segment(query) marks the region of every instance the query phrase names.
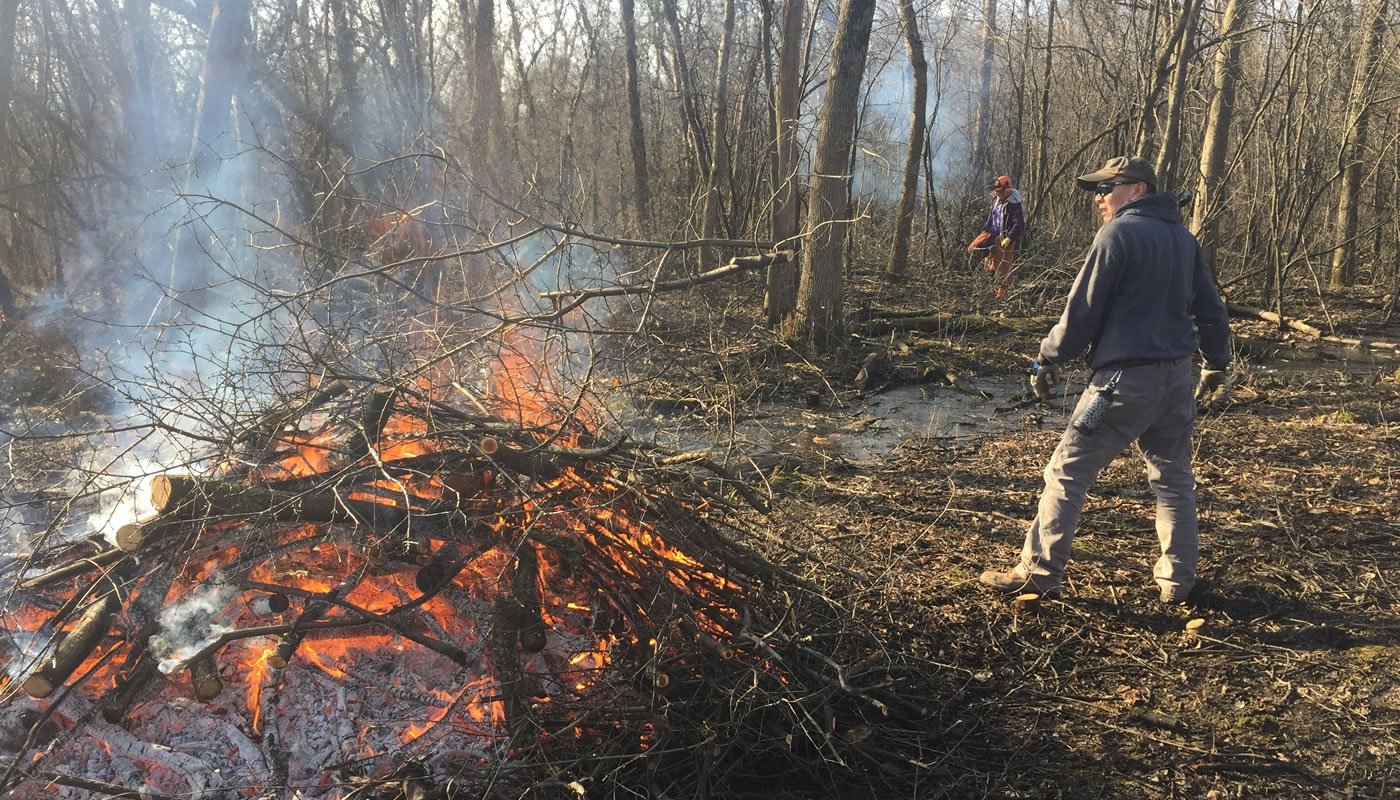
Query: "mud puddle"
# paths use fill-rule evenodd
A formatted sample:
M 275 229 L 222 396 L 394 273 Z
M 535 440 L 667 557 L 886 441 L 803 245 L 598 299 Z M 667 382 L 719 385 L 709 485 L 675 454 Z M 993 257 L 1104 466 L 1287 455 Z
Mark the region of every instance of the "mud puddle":
M 842 403 L 809 408 L 786 405 L 766 405 L 735 418 L 718 421 L 701 419 L 697 412 L 638 409 L 628 424 L 632 437 L 679 449 L 709 449 L 728 456 L 727 461 L 752 459 L 759 462 L 809 456 L 860 463 L 881 459 L 902 442 L 910 439 L 937 440 L 955 444 L 992 434 L 1034 426 L 1064 427 L 1069 412 L 1083 388 L 1082 384 L 1062 385 L 1047 405 L 1017 402 L 1025 389 L 1024 379 L 1010 376 L 973 378 L 966 383 L 977 395 L 948 386 L 929 384 L 900 387 L 873 394 L 842 398 Z

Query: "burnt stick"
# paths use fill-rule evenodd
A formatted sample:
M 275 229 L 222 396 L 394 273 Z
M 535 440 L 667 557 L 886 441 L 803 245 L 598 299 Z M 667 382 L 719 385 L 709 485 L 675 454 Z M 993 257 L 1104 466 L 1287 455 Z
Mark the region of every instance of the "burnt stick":
M 265 626 L 254 631 L 231 632 L 221 637 L 215 649 L 236 638 L 245 638 L 258 635 L 281 634 L 285 636 L 298 630 L 308 631 L 373 624 L 382 626 L 388 630 L 442 655 L 463 666 L 473 662 L 468 653 L 454 646 L 408 629 L 393 618 L 407 609 L 415 607 L 437 592 L 428 594 L 396 608 L 386 615 L 378 614 L 340 599 L 330 599 L 327 595 L 309 592 L 293 588 L 248 581 L 244 586 L 265 591 L 274 591 L 340 607 L 356 615 L 359 619 L 308 622 L 298 627 L 296 623 L 274 626 Z M 241 636 L 231 636 L 238 633 L 245 634 Z M 297 642 L 304 638 L 304 632 Z
M 106 550 L 59 567 L 48 572 L 19 582 L 16 586 L 21 592 L 45 587 L 82 574 L 113 564 L 129 554 L 118 548 Z
M 155 679 L 159 671 L 157 661 L 143 646 L 136 654 L 134 665 L 118 676 L 115 688 L 110 693 L 101 707 L 102 716 L 109 723 L 118 725 L 125 716 L 134 700 L 151 681 Z
M 337 522 L 371 524 L 379 518 L 396 510 L 401 517 L 403 510 L 372 502 L 346 498 L 329 489 L 294 494 L 278 492 L 221 480 L 184 475 L 161 475 L 151 480 L 151 501 L 163 519 L 187 520 L 221 516 L 249 519 L 268 518 L 285 522 Z
M 324 596 L 318 596 L 309 602 L 295 620 L 292 629 L 282 635 L 274 647 L 274 653 L 268 657 L 268 664 L 275 669 L 284 669 L 305 637 L 305 632 L 300 629 L 303 622 L 313 622 L 319 620 L 332 608 L 335 601 L 339 601 L 362 581 L 367 571 L 362 567 L 341 580 L 339 584 Z

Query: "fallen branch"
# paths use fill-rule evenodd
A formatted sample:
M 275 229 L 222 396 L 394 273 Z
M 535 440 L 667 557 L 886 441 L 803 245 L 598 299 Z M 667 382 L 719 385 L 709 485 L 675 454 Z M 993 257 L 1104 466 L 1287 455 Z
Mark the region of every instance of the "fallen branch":
M 540 293 L 540 298 L 558 301 L 565 298 L 574 298 L 573 306 L 588 298 L 656 293 L 687 288 L 713 281 L 749 270 L 779 263 L 790 263 L 795 256 L 795 250 L 780 250 L 771 253 L 735 258 L 723 266 L 690 277 L 646 283 L 588 289 L 566 289 Z
M 1276 313 L 1237 303 L 1227 303 L 1227 308 L 1232 316 L 1258 319 L 1281 325 L 1285 325 L 1291 329 L 1305 334 L 1320 341 L 1358 350 L 1369 355 L 1400 358 L 1400 343 L 1384 341 L 1342 337 L 1326 334 L 1319 328 L 1297 319 L 1283 319 Z
M 1045 317 L 1000 317 L 975 314 L 963 315 L 940 312 L 929 315 L 868 321 L 853 327 L 859 334 L 868 338 L 887 335 L 897 331 L 916 331 L 946 335 L 982 331 L 1006 331 L 1021 332 L 1047 330 L 1055 324 L 1057 318 Z

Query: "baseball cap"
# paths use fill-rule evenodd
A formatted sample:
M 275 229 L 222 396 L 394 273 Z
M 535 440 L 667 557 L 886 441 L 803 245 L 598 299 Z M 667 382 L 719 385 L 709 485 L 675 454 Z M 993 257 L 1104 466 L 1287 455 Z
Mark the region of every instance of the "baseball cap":
M 1076 181 L 1079 188 L 1092 191 L 1100 183 L 1115 178 L 1122 178 L 1156 185 L 1155 171 L 1150 162 L 1140 157 L 1117 156 L 1108 160 L 1099 170 L 1077 177 Z

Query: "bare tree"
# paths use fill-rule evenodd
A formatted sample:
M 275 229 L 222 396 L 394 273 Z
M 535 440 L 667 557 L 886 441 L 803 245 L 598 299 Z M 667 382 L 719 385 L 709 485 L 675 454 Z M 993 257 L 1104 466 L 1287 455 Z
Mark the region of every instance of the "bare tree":
M 992 77 L 995 53 L 995 44 L 998 36 L 996 16 L 997 12 L 997 0 L 984 0 L 983 19 L 982 54 L 975 143 L 972 158 L 974 170 L 974 184 L 980 186 L 986 182 L 988 162 L 988 143 L 992 112 Z
M 711 130 L 711 145 L 709 179 L 706 191 L 703 213 L 703 234 L 706 239 L 722 238 L 724 227 L 724 200 L 730 177 L 730 158 L 727 137 L 729 116 L 728 112 L 729 74 L 735 16 L 735 0 L 725 0 L 724 20 L 717 60 L 717 83 Z M 715 256 L 706 249 L 701 251 L 702 264 L 710 264 Z
M 842 299 L 843 264 L 842 259 L 849 218 L 847 202 L 848 160 L 856 119 L 874 11 L 874 0 L 842 0 L 836 27 L 826 91 L 820 111 L 806 228 L 811 238 L 803 249 L 797 308 L 789 338 L 821 352 L 830 352 L 842 343 L 844 330 Z
M 644 233 L 650 230 L 649 209 L 651 204 L 650 195 L 650 180 L 648 175 L 645 137 L 643 124 L 638 71 L 634 5 L 634 0 L 620 0 L 624 37 L 627 91 L 630 126 L 629 143 L 633 168 L 633 204 L 638 230 Z
M 796 239 L 799 231 L 799 194 L 797 129 L 802 90 L 801 82 L 805 4 L 804 0 L 784 0 L 781 17 L 782 21 L 778 76 L 776 85 L 777 196 L 773 222 L 773 239 L 784 245 Z M 777 326 L 791 314 L 796 305 L 797 271 L 795 263 L 783 263 L 769 266 L 764 303 L 769 326 Z
M 14 90 L 13 72 L 17 16 L 19 0 L 4 0 L 0 5 L 0 152 L 7 155 L 12 152 L 9 139 L 10 129 L 10 108 Z M 13 296 L 7 273 L 14 268 L 14 250 L 12 244 L 13 230 L 8 235 L 0 234 L 0 313 L 13 317 L 16 313 Z
M 495 27 L 494 0 L 478 0 L 473 29 L 472 52 L 475 92 L 472 114 L 472 138 L 479 151 L 480 160 L 478 166 L 483 166 L 489 176 L 501 156 L 502 118 L 501 113 L 502 105 L 500 75 L 495 56 Z M 506 176 L 498 174 L 492 177 L 497 181 L 504 180 Z
M 1382 44 L 1387 25 L 1386 16 L 1387 0 L 1375 0 L 1366 37 L 1362 38 L 1347 108 L 1348 130 L 1344 132 L 1340 160 L 1341 182 L 1335 220 L 1338 243 L 1332 259 L 1329 288 L 1339 289 L 1352 285 L 1355 280 L 1355 261 L 1358 211 L 1362 171 L 1367 154 L 1371 105 L 1375 79 L 1379 72 Z
M 1049 132 L 1051 85 L 1053 77 L 1054 37 L 1057 6 L 1056 0 L 1049 0 L 1046 18 L 1046 35 L 1044 67 L 1042 74 L 1042 91 L 1040 101 L 1039 134 L 1036 141 L 1036 152 L 1035 179 L 1033 184 L 1036 188 L 1035 196 L 1040 196 L 1044 188 L 1043 183 L 1047 177 L 1048 159 L 1050 147 Z
M 1202 0 L 1188 0 L 1182 13 L 1186 24 L 1177 44 L 1171 85 L 1167 105 L 1167 125 L 1155 165 L 1155 171 L 1160 185 L 1165 188 L 1173 185 L 1183 115 L 1187 100 L 1187 80 L 1194 48 L 1196 27 L 1195 21 L 1199 14 Z
M 1150 81 L 1138 120 L 1138 126 L 1134 153 L 1149 158 L 1158 151 L 1154 146 L 1157 108 L 1161 94 L 1170 76 L 1175 74 L 1174 66 L 1180 61 L 1178 57 L 1181 46 L 1193 26 L 1201 5 L 1200 0 L 1186 0 L 1174 26 L 1160 47 L 1154 68 L 1150 74 Z
M 689 68 L 679 23 L 676 0 L 662 0 L 662 10 L 671 39 L 671 60 L 674 82 L 681 101 L 681 113 L 692 156 L 703 182 L 709 184 L 709 156 L 710 150 L 696 103 L 694 80 Z
M 217 164 L 233 151 L 231 103 L 236 89 L 243 82 L 246 66 L 246 38 L 249 22 L 250 0 L 216 0 L 209 24 L 208 43 L 201 78 L 190 148 L 187 192 L 199 193 L 201 182 L 210 180 Z M 177 275 L 188 266 L 186 260 L 192 258 L 196 247 L 195 235 L 190 225 L 182 225 L 177 233 L 170 270 L 170 287 L 177 287 Z
M 911 0 L 899 0 L 899 11 L 914 80 L 914 94 L 912 102 L 908 147 L 904 164 L 900 195 L 896 209 L 895 230 L 886 272 L 890 280 L 897 281 L 905 279 L 908 273 L 907 263 L 915 202 L 917 194 L 920 163 L 924 145 L 927 98 L 927 65 L 924 54 L 924 46 Z
M 1244 36 L 1243 31 L 1254 6 L 1253 0 L 1229 0 L 1219 32 L 1223 40 L 1217 52 L 1214 64 L 1215 93 L 1208 108 L 1200 165 L 1200 173 L 1191 223 L 1192 231 L 1201 241 L 1208 262 L 1215 270 L 1216 258 L 1218 217 L 1223 205 L 1223 194 L 1220 190 L 1230 141 L 1230 130 L 1235 106 L 1236 88 L 1241 71 L 1240 54 Z

